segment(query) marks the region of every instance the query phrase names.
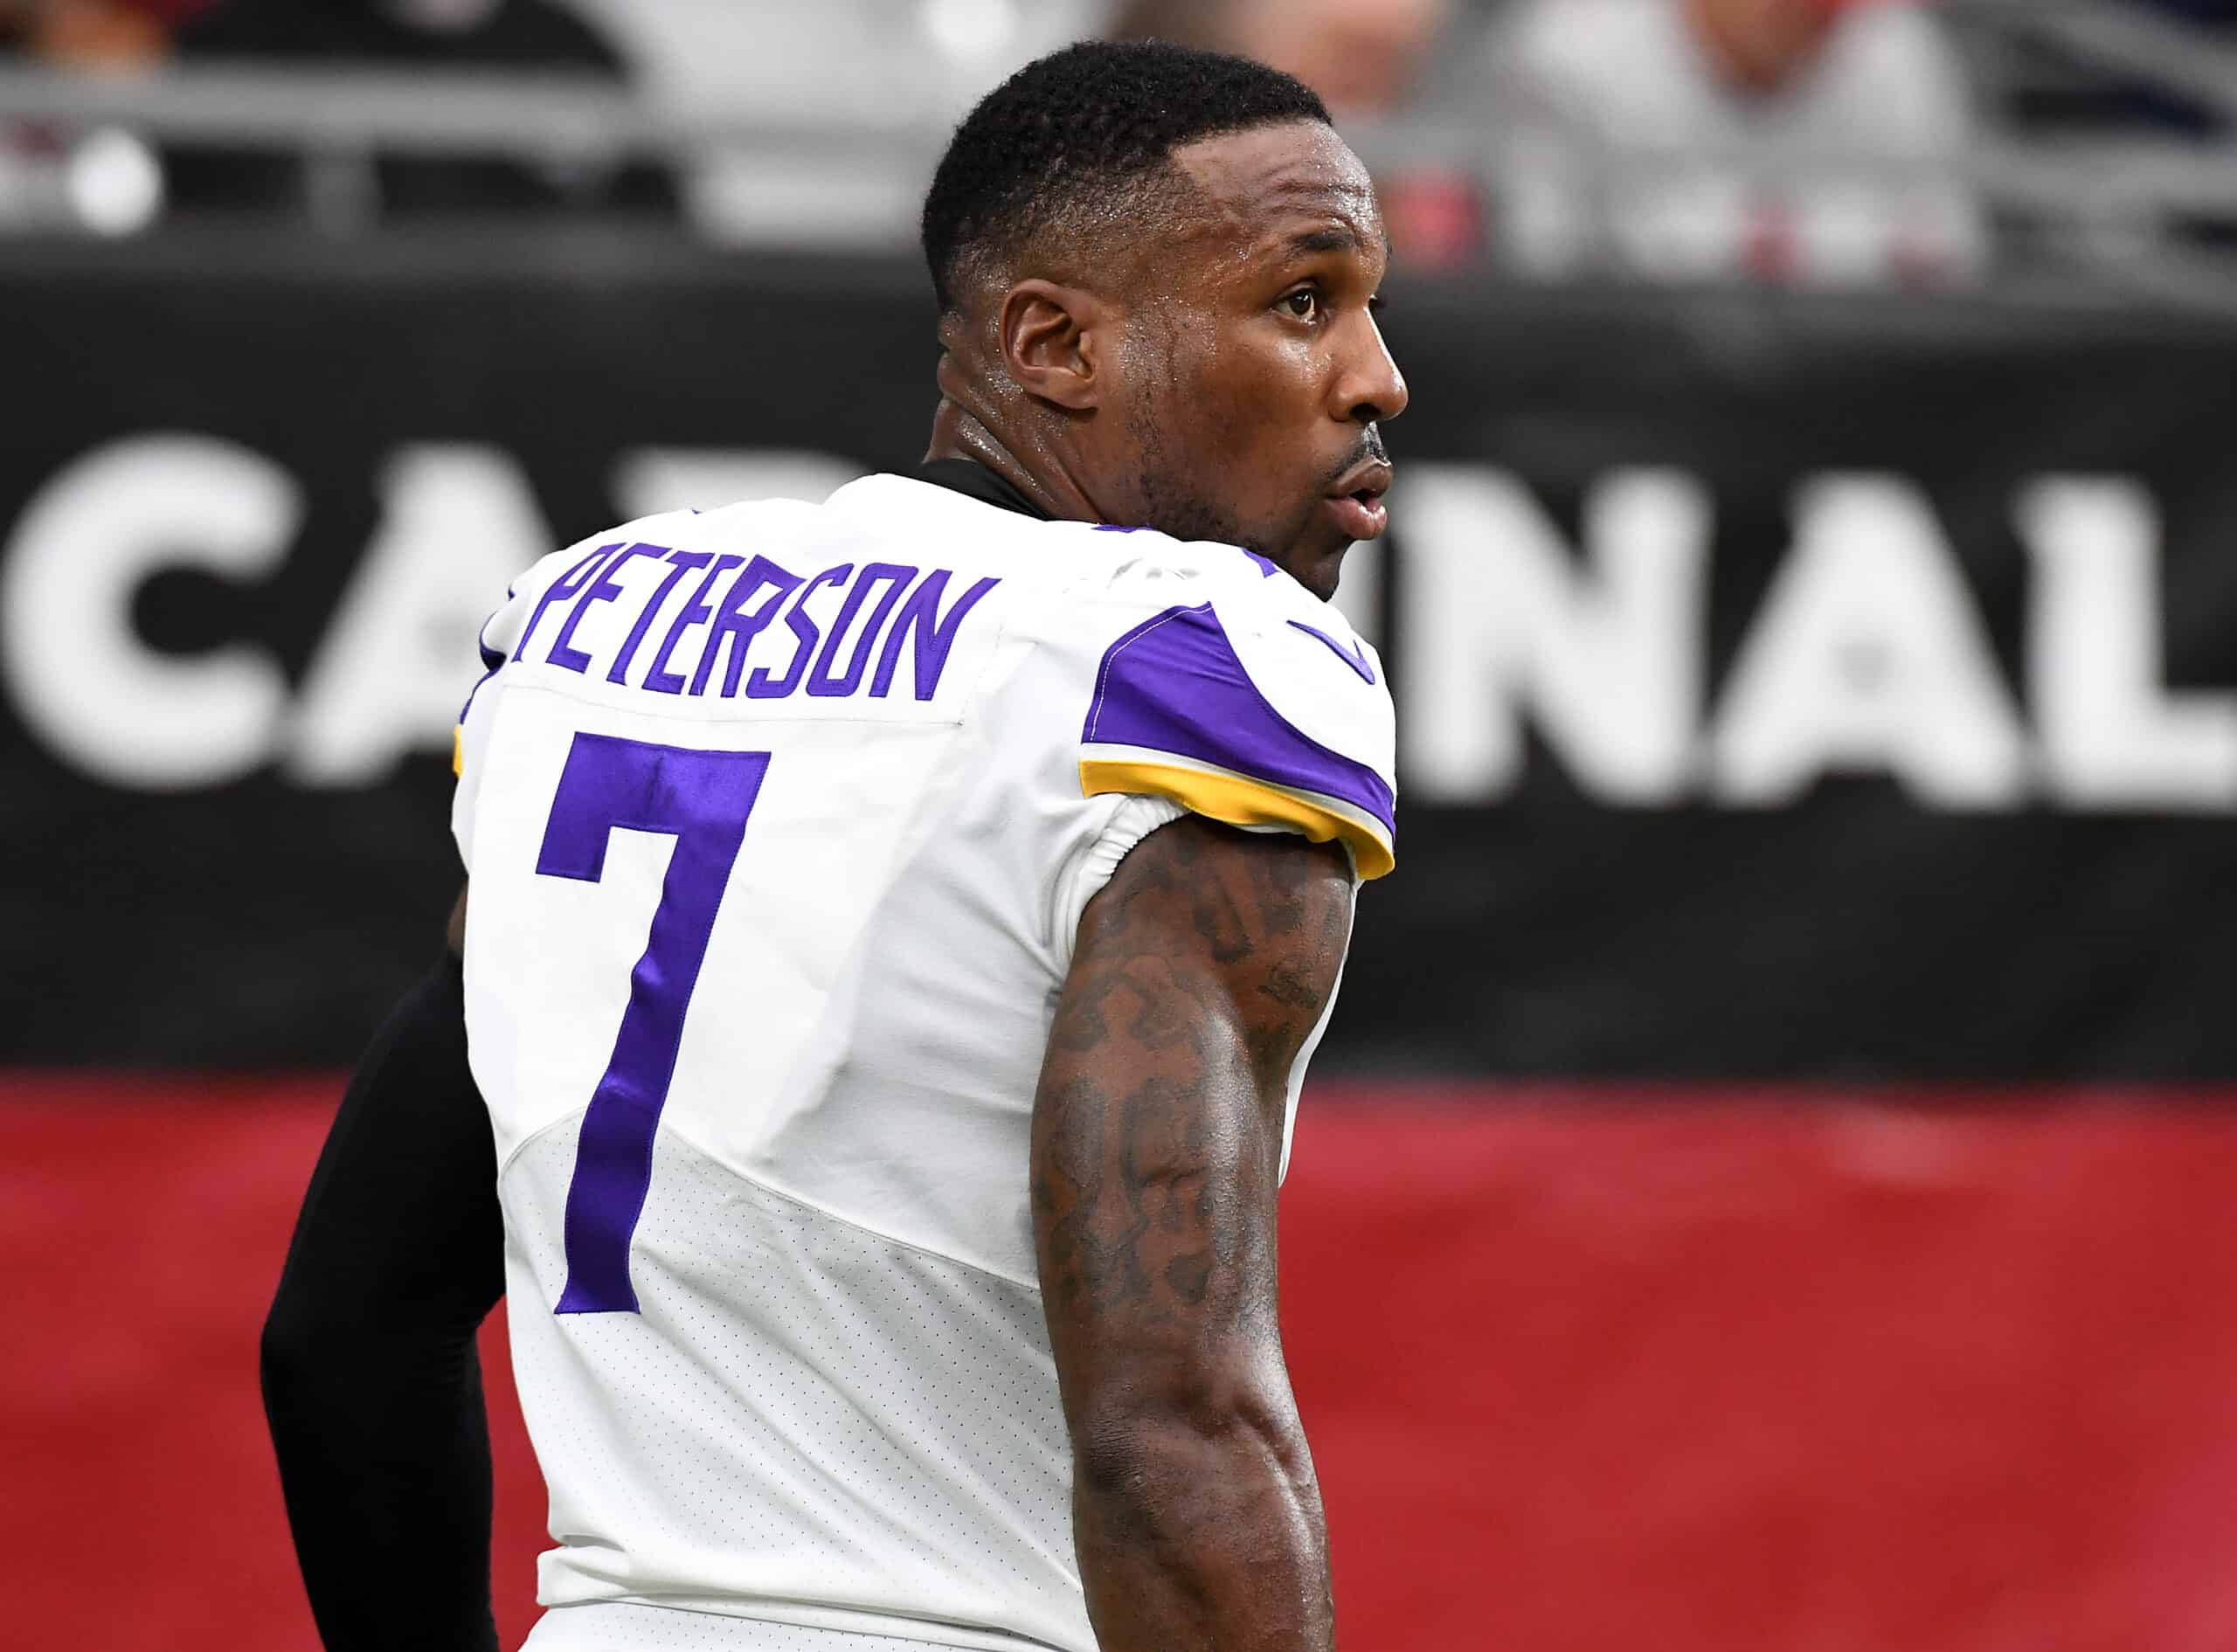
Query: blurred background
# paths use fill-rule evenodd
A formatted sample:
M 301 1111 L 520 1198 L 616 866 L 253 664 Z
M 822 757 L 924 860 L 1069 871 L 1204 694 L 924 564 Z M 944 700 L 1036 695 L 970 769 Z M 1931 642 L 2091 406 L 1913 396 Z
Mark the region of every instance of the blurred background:
M 432 961 L 459 874 L 447 830 L 449 736 L 483 615 L 544 551 L 648 510 L 829 487 L 920 455 L 932 401 L 932 305 L 912 247 L 914 209 L 952 121 L 1010 68 L 1081 35 L 1159 36 L 1257 54 L 1314 83 L 1380 178 L 1396 252 L 1386 330 L 1412 385 L 1387 543 L 1354 554 L 1341 603 L 1386 651 L 1401 711 L 1401 871 L 1371 889 L 1285 1193 L 1285 1314 L 1301 1400 L 1326 1485 L 1347 1645 L 1375 1651 L 2220 1652 L 2237 1641 L 2237 3 L 2225 0 L 0 0 L 0 1260 L 12 1282 L 0 1356 L 0 1538 L 21 1645 L 250 1652 L 312 1645 L 254 1393 L 254 1335 L 343 1074 L 398 992 Z M 501 1465 L 497 1589 L 509 1645 L 526 1628 L 544 1508 L 490 1329 Z

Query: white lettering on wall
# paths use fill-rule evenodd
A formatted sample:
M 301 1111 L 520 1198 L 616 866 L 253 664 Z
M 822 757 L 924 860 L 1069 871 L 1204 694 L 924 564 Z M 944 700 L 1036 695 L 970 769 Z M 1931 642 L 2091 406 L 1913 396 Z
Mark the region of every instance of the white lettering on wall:
M 1803 486 L 1796 505 L 1797 540 L 1735 663 L 1710 744 L 1712 795 L 1726 803 L 1763 807 L 1793 801 L 1827 772 L 1891 773 L 1930 806 L 2007 809 L 2025 800 L 2029 765 L 2026 741 L 1971 598 L 1929 504 L 1911 484 L 1893 476 L 1825 476 Z
M 275 463 L 233 443 L 191 434 L 149 434 L 107 444 L 65 467 L 32 496 L 9 537 L 0 573 L 0 657 L 12 698 L 26 724 L 57 754 L 93 776 L 122 787 L 161 791 L 221 786 L 265 762 L 288 692 L 279 663 L 258 646 L 235 643 L 190 658 L 151 651 L 135 632 L 130 610 L 135 592 L 152 574 L 167 568 L 191 568 L 241 582 L 268 575 L 283 561 L 302 511 L 299 486 Z
M 2158 571 L 2160 534 L 2155 507 L 2142 487 L 2113 479 L 2050 478 L 2022 491 L 2015 515 L 2035 568 L 2026 643 L 2029 695 L 2040 724 L 2048 784 L 2057 798 L 2082 806 L 2146 806 L 2176 810 L 2225 810 L 2237 805 L 2237 697 L 2227 693 L 2169 695 L 2164 688 Z
M 2161 526 L 2147 490 L 2121 477 L 2045 477 L 2018 490 L 2011 507 L 2032 567 L 2023 669 L 2032 730 L 1990 646 L 1975 597 L 1929 502 L 1910 481 L 1887 474 L 1805 478 L 1793 495 L 1793 543 L 1746 631 L 1713 711 L 1704 707 L 1712 501 L 1701 481 L 1675 470 L 1614 470 L 1588 489 L 1574 547 L 1517 478 L 1487 466 L 1409 466 L 1399 498 L 1401 778 L 1409 802 L 1484 804 L 1520 784 L 1529 727 L 1583 791 L 1613 805 L 1786 806 L 1830 774 L 1887 775 L 1931 809 L 2005 810 L 2043 799 L 2067 808 L 2237 812 L 2237 691 L 2167 688 L 2159 588 Z M 63 760 L 113 785 L 149 791 L 217 788 L 274 762 L 298 785 L 335 788 L 377 785 L 407 754 L 445 752 L 454 715 L 479 670 L 473 638 L 514 577 L 557 543 L 514 459 L 490 446 L 426 445 L 398 449 L 380 473 L 381 519 L 294 695 L 273 653 L 244 642 L 185 655 L 151 648 L 133 623 L 135 597 L 151 576 L 180 567 L 250 587 L 283 565 L 304 513 L 301 487 L 274 462 L 238 445 L 199 435 L 153 433 L 106 444 L 59 471 L 33 495 L 0 546 L 0 679 L 25 727 Z M 800 451 L 645 448 L 620 456 L 611 482 L 631 517 L 758 496 L 822 497 L 856 473 L 843 459 Z M 1378 545 L 1351 556 L 1341 605 L 1370 635 L 1389 551 Z
M 1481 800 L 1507 790 L 1521 778 L 1525 709 L 1583 787 L 1608 802 L 1635 805 L 1673 801 L 1687 786 L 1701 685 L 1702 604 L 1711 509 L 1702 487 L 1683 473 L 1663 470 L 1617 472 L 1596 485 L 1585 501 L 1582 564 L 1519 480 L 1489 467 L 1424 464 L 1407 467 L 1403 496 L 1406 566 L 1402 588 L 1402 776 L 1409 798 L 1453 803 Z
M 314 786 L 366 786 L 384 779 L 404 756 L 419 751 L 448 751 L 459 708 L 480 669 L 475 640 L 480 626 L 502 602 L 511 581 L 555 545 L 524 477 L 512 460 L 498 450 L 466 445 L 405 447 L 388 462 L 380 480 L 383 517 L 314 658 L 290 734 L 286 769 L 292 778 Z

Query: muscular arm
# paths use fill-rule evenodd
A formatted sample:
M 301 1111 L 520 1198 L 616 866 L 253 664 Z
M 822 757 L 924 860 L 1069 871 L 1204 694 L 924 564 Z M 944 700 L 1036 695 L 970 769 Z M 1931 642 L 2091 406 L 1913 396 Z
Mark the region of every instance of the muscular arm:
M 1134 849 L 1085 911 L 1035 1100 L 1031 1184 L 1038 1266 L 1075 1461 L 1074 1536 L 1091 1617 L 1104 1652 L 1326 1652 L 1334 1645 L 1322 1508 L 1283 1358 L 1277 1317 L 1276 1200 L 1287 1072 L 1332 993 L 1349 930 L 1352 885 L 1341 851 L 1295 838 L 1247 834 L 1191 816 L 1157 831 Z
M 488 1120 L 467 1067 L 457 944 L 464 917 L 464 892 L 452 917 L 453 951 L 393 1011 L 357 1067 L 314 1172 L 261 1342 L 265 1404 L 306 1589 L 329 1652 L 412 1647 L 436 1652 L 495 1652 L 488 1586 L 491 1468 L 474 1332 L 502 1291 L 502 1237 Z

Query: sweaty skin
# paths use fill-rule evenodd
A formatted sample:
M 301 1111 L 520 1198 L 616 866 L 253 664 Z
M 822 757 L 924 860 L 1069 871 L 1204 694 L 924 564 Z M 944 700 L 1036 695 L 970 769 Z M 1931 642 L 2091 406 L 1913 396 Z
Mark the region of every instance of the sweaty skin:
M 1390 475 L 1378 424 L 1403 411 L 1408 393 L 1371 312 L 1389 261 L 1382 218 L 1364 167 L 1329 128 L 1296 121 L 1208 138 L 1174 150 L 1173 186 L 1154 194 L 1160 222 L 1113 225 L 1090 256 L 1076 243 L 1025 252 L 1009 268 L 987 272 L 943 321 L 938 406 L 929 456 L 972 458 L 999 472 L 1060 518 L 1156 528 L 1178 536 L 1236 543 L 1270 558 L 1323 598 L 1333 594 L 1348 545 L 1382 531 L 1379 512 L 1347 515 L 1335 498 L 1361 489 L 1380 494 Z
M 1349 932 L 1352 882 L 1342 851 L 1287 836 L 1256 836 L 1191 816 L 1152 833 L 1087 907 L 1038 1085 L 1032 1140 L 1032 1199 L 1039 1274 L 1075 1458 L 1074 1536 L 1091 1621 L 1104 1652 L 1322 1652 L 1334 1644 L 1322 1506 L 1279 1344 L 1277 1309 L 1276 1199 L 1289 1069 L 1332 994 Z

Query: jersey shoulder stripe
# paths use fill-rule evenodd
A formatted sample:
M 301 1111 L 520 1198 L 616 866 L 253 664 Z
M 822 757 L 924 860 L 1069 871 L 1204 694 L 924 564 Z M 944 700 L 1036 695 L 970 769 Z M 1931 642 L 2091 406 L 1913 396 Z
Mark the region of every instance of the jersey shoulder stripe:
M 1237 826 L 1276 826 L 1299 832 L 1315 841 L 1341 840 L 1351 851 L 1362 880 L 1382 876 L 1395 865 L 1395 797 L 1392 786 L 1373 767 L 1312 739 L 1281 715 L 1250 677 L 1211 603 L 1168 608 L 1120 636 L 1104 653 L 1082 734 L 1079 774 L 1085 794 L 1142 793 L 1166 797 L 1196 812 Z

